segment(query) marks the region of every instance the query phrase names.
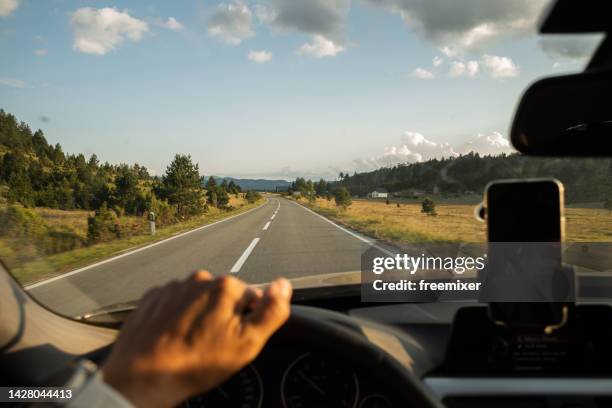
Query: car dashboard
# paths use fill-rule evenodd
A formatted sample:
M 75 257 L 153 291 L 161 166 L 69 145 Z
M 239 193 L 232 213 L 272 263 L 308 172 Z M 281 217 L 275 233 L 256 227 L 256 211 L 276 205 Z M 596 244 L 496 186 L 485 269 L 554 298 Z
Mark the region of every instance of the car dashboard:
M 479 304 L 460 302 L 409 304 L 355 304 L 346 299 L 336 299 L 338 308 L 324 303 L 310 309 L 317 317 L 357 332 L 405 366 L 448 407 L 612 407 L 612 353 L 607 346 L 612 343 L 612 309 L 607 305 L 583 305 L 577 308 L 583 312 L 575 319 L 581 322 L 572 332 L 583 334 L 576 340 L 564 335 L 543 342 L 533 337 L 523 338 L 522 344 L 487 322 L 486 308 Z M 385 379 L 384 373 L 360 368 L 355 362 L 360 356 L 353 356 L 354 361 L 342 354 L 325 352 L 313 347 L 308 333 L 304 333 L 303 342 L 289 344 L 272 339 L 257 359 L 217 389 L 184 402 L 183 407 L 317 407 L 403 407 L 407 402 L 393 399 L 394 393 Z M 302 304 L 317 303 L 303 300 Z
M 196 396 L 184 402 L 183 407 L 241 407 L 245 408 L 272 407 L 342 407 L 379 408 L 399 406 L 400 401 L 393 401 L 384 383 L 381 383 L 369 373 L 354 368 L 336 356 L 319 352 L 314 352 L 298 347 L 273 347 L 263 352 L 256 360 L 226 382 L 212 391 L 205 394 Z

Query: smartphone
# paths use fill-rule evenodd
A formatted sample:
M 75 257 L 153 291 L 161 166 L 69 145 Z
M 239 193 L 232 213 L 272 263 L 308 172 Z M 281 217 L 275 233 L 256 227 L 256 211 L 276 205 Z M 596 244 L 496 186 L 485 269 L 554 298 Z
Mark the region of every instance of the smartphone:
M 520 297 L 525 296 L 526 301 L 494 301 L 489 303 L 489 312 L 491 319 L 497 323 L 513 326 L 531 326 L 546 327 L 559 324 L 567 315 L 566 303 L 556 302 L 533 301 L 529 294 L 554 293 L 559 290 L 551 284 L 562 267 L 561 244 L 564 238 L 564 192 L 562 183 L 554 179 L 528 179 L 526 180 L 503 180 L 490 183 L 485 189 L 485 213 L 489 246 L 489 264 L 493 266 L 489 282 L 498 291 L 492 295 L 497 300 L 506 298 L 513 300 L 513 293 Z M 499 270 L 503 270 L 502 274 L 495 274 Z
M 555 179 L 528 179 L 526 180 L 505 180 L 493 182 L 487 185 L 485 192 L 485 201 L 488 242 L 562 242 L 564 238 L 564 191 L 562 183 Z

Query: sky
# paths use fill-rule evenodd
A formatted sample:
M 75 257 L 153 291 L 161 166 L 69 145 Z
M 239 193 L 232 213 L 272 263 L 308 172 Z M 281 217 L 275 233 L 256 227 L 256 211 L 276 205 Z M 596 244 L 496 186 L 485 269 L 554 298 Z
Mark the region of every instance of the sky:
M 389 165 L 457 155 L 473 151 L 488 155 L 512 151 L 507 138 L 514 107 L 523 90 L 538 77 L 582 70 L 601 37 L 597 36 L 538 36 L 535 27 L 549 0 L 326 0 L 136 1 L 0 0 L 0 107 L 36 129 L 42 129 L 50 143 L 60 142 L 66 152 L 96 154 L 103 162 L 144 164 L 153 174 L 162 174 L 175 153 L 191 154 L 204 175 L 292 179 L 298 176 L 334 180 L 340 172 L 366 171 Z

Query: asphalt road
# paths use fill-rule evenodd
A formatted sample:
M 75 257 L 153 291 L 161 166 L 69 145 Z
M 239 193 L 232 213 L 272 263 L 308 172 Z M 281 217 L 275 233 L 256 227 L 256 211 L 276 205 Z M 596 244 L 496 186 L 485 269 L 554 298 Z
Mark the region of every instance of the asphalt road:
M 30 286 L 28 291 L 42 303 L 61 313 L 72 316 L 81 315 L 104 306 L 136 300 L 149 288 L 162 284 L 172 279 L 185 277 L 197 269 L 206 269 L 216 275 L 230 273 L 250 283 L 265 283 L 279 276 L 293 278 L 338 272 L 359 271 L 361 254 L 372 246 L 370 240 L 362 236 L 341 228 L 297 203 L 281 198 L 270 196 L 264 205 L 239 215 L 122 255 L 100 263 Z

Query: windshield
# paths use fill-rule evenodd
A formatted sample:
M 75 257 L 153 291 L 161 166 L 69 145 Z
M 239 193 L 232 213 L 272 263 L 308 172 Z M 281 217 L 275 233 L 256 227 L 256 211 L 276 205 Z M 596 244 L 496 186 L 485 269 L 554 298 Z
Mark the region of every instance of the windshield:
M 390 255 L 419 243 L 484 243 L 486 227 L 474 214 L 488 182 L 501 178 L 555 177 L 565 185 L 566 241 L 588 243 L 609 241 L 612 224 L 612 168 L 610 160 L 527 158 L 513 152 L 507 133 L 518 98 L 529 83 L 546 75 L 583 71 L 601 36 L 537 36 L 536 22 L 549 1 L 457 1 L 363 0 L 305 1 L 283 0 L 158 2 L 43 2 L 0 0 L 0 231 L 0 259 L 29 293 L 54 310 L 72 316 L 138 299 L 146 290 L 203 268 L 218 274 L 233 274 L 255 285 L 282 275 L 292 280 L 295 287 L 333 286 L 360 282 L 363 254 L 373 247 Z M 582 266 L 589 271 L 603 271 L 610 266 L 591 252 Z

